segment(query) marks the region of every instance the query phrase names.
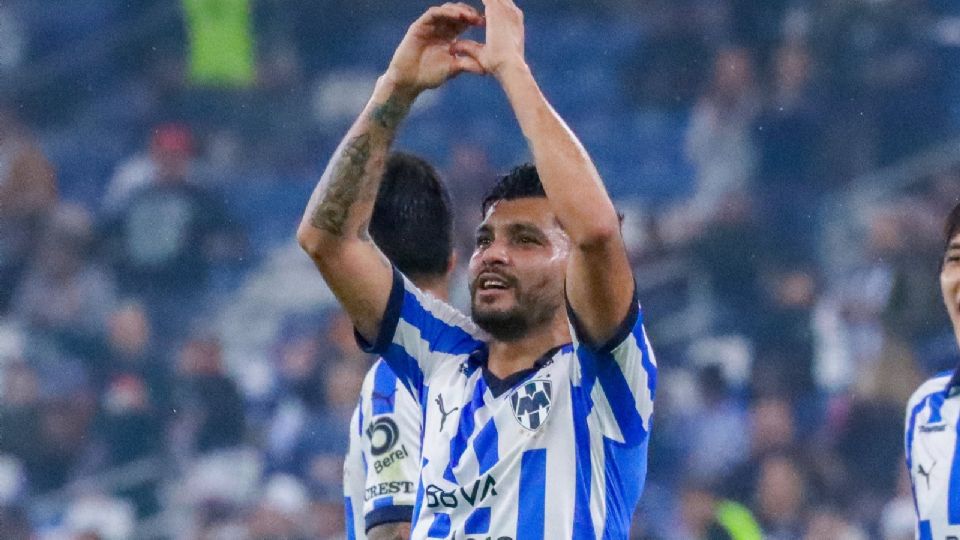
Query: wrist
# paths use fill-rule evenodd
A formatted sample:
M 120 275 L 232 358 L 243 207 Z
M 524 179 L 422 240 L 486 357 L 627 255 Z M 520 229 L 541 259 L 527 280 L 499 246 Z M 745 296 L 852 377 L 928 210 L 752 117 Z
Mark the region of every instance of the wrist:
M 387 71 L 377 79 L 373 97 L 383 101 L 389 99 L 408 106 L 412 105 L 423 89 L 419 89 L 411 85 L 403 83 L 389 71 Z
M 528 65 L 521 57 L 512 61 L 506 62 L 497 69 L 494 74 L 497 80 L 503 85 L 519 80 L 532 78 L 532 74 Z

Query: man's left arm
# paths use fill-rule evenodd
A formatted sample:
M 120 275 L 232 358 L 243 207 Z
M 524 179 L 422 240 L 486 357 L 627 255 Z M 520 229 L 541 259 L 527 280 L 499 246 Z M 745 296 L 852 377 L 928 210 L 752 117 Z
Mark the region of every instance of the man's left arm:
M 512 0 L 485 0 L 486 43 L 482 45 L 465 40 L 457 41 L 455 49 L 478 59 L 486 71 L 493 74 L 503 87 L 529 145 L 549 202 L 571 241 L 571 252 L 566 281 L 568 299 L 586 335 L 580 337 L 597 346 L 613 338 L 629 313 L 634 297 L 633 277 L 621 234 L 618 216 L 592 160 L 578 139 L 545 98 L 524 59 L 524 39 L 523 16 Z

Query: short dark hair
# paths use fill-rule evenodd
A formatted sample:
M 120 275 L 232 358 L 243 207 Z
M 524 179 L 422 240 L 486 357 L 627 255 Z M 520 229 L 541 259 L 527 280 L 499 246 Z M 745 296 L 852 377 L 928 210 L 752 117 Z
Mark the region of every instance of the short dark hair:
M 944 243 L 945 249 L 948 247 L 951 240 L 956 234 L 960 233 L 960 202 L 953 207 L 953 208 L 949 214 L 945 223 L 944 230 Z
M 546 193 L 535 165 L 528 162 L 515 167 L 508 173 L 500 177 L 494 185 L 487 193 L 483 199 L 481 208 L 483 217 L 494 203 L 503 200 L 510 200 L 528 197 L 541 197 L 546 198 Z M 617 210 L 618 220 L 622 226 L 624 215 Z
M 513 168 L 507 175 L 501 176 L 485 196 L 482 203 L 482 214 L 486 214 L 491 205 L 502 200 L 510 200 L 528 197 L 547 197 L 535 165 L 526 163 Z
M 434 167 L 422 158 L 407 153 L 395 152 L 388 157 L 375 204 L 369 228 L 370 235 L 384 254 L 403 274 L 412 279 L 420 277 L 439 277 L 447 272 L 453 249 L 453 219 L 449 194 Z

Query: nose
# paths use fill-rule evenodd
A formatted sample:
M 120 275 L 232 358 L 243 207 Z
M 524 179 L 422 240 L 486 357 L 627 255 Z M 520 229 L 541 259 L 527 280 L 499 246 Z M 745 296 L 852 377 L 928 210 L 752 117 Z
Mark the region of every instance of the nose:
M 479 260 L 484 266 L 501 265 L 505 265 L 509 263 L 509 254 L 506 243 L 503 241 L 495 240 L 479 252 Z

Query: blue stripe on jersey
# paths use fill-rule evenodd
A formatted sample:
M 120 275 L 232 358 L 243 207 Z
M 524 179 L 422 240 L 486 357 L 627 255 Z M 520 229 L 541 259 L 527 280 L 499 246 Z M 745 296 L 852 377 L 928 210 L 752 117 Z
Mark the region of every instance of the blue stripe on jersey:
M 522 456 L 519 483 L 519 492 L 517 527 L 517 540 L 544 540 L 544 520 L 547 449 L 541 449 L 526 450 Z
M 912 465 L 912 448 L 916 418 L 923 409 L 929 396 L 926 396 L 917 403 L 911 410 L 907 424 L 906 439 L 905 443 L 906 449 L 906 464 L 908 471 L 908 476 L 911 480 L 911 486 L 913 493 L 913 497 L 915 509 L 919 512 L 917 504 L 916 489 L 913 484 Z
M 919 531 L 919 535 L 918 540 L 933 540 L 932 531 L 931 526 L 929 520 L 924 520 L 919 522 L 919 526 L 918 527 Z
M 460 415 L 457 434 L 450 442 L 450 459 L 444 474 L 444 478 L 453 483 L 458 483 L 454 471 L 459 465 L 461 459 L 468 446 L 467 443 L 475 428 L 475 414 L 477 410 L 484 406 L 483 397 L 485 388 L 485 384 L 482 377 L 478 377 L 474 392 L 470 402 L 464 405 Z M 452 410 L 453 404 L 448 404 L 447 408 Z
M 425 492 L 424 488 L 422 475 L 419 475 L 418 483 L 411 523 L 411 531 L 415 530 L 418 522 Z M 421 470 L 425 468 L 429 462 L 427 458 L 422 458 L 421 463 Z
M 379 509 L 385 507 L 393 506 L 393 496 L 387 496 L 374 500 L 373 505 L 373 510 Z
M 598 362 L 598 379 L 626 444 L 638 445 L 647 439 L 647 430 L 643 424 L 643 419 L 637 409 L 636 402 L 629 386 L 619 366 L 611 357 Z
M 499 443 L 498 438 L 498 432 L 493 418 L 491 418 L 475 437 L 473 443 L 474 450 L 477 456 L 479 464 L 479 473 L 484 474 L 494 466 L 499 461 L 498 448 Z
M 355 540 L 356 536 L 352 502 L 350 497 L 345 497 L 345 514 L 346 536 L 346 540 Z
M 401 318 L 420 330 L 421 337 L 428 342 L 430 350 L 451 354 L 467 354 L 476 349 L 482 343 L 461 327 L 449 324 L 436 316 L 424 307 L 413 293 L 406 290 L 401 311 Z
M 948 486 L 948 522 L 952 525 L 960 524 L 960 418 L 958 422 L 957 438 L 955 444 L 955 448 L 952 460 L 950 475 L 950 480 Z M 931 405 L 935 398 L 931 397 Z
M 443 513 L 438 513 L 434 515 L 434 520 L 427 533 L 427 538 L 446 538 L 450 531 L 451 527 L 451 522 L 449 514 Z
M 363 435 L 363 422 L 364 418 L 363 411 L 363 398 L 361 394 L 357 405 L 358 411 L 358 420 L 356 428 L 357 429 L 357 433 L 362 439 Z
M 372 410 L 373 415 L 377 415 L 393 413 L 395 408 L 397 375 L 389 368 L 386 362 L 380 361 L 377 366 L 374 376 L 373 394 L 371 398 Z
M 411 392 L 414 397 L 420 397 L 424 382 L 424 375 L 416 359 L 412 356 L 401 346 L 394 343 L 390 343 L 382 354 L 383 359 L 388 363 L 390 367 L 407 389 Z
M 633 512 L 642 491 L 647 465 L 647 444 L 633 445 L 622 444 L 605 437 L 604 441 L 605 485 L 605 500 L 606 514 L 603 537 L 604 540 L 623 539 L 628 537 Z
M 592 475 L 589 430 L 586 420 L 593 406 L 588 391 L 582 386 L 571 385 L 572 419 L 573 423 L 576 467 L 574 515 L 572 537 L 581 540 L 593 540 L 595 536 L 595 530 L 589 506 L 591 479 Z
M 491 507 L 482 507 L 474 510 L 467 519 L 465 523 L 464 530 L 465 534 L 484 534 L 489 531 L 491 518 Z
M 930 415 L 928 419 L 928 423 L 935 423 L 942 422 L 941 409 L 946 397 L 946 392 L 942 391 L 933 394 L 929 396 L 929 401 Z

